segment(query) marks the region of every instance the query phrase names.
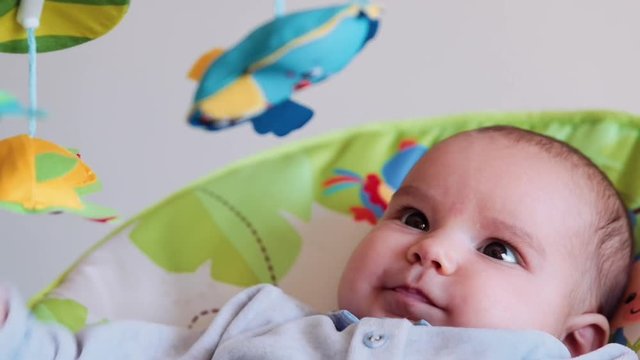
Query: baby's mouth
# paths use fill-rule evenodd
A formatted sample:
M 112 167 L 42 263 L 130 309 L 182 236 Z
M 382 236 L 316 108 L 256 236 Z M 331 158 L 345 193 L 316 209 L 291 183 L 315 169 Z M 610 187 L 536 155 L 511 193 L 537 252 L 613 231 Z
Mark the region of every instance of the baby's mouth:
M 437 307 L 431 300 L 422 290 L 408 286 L 401 286 L 391 289 L 394 291 L 410 298 L 411 299 Z
M 635 309 L 631 308 L 630 311 L 631 314 L 634 315 L 638 313 L 639 311 L 640 313 L 640 309 Z
M 431 322 L 441 317 L 446 310 L 441 307 L 431 299 L 428 293 L 417 287 L 412 286 L 408 284 L 404 284 L 400 286 L 392 286 L 384 289 L 387 295 L 385 296 L 384 307 L 385 316 L 390 317 L 404 318 L 413 321 L 425 320 Z

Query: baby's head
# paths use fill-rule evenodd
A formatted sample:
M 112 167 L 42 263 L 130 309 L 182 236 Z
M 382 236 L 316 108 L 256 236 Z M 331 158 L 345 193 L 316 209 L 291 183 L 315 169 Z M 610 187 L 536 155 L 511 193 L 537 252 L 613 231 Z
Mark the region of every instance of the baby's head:
M 392 199 L 383 219 L 361 242 L 352 255 L 342 276 L 338 293 L 339 306 L 361 317 L 396 317 L 427 321 L 433 325 L 464 327 L 531 329 L 545 331 L 562 340 L 573 354 L 585 353 L 606 344 L 609 331 L 607 319 L 613 311 L 626 283 L 632 251 L 632 234 L 625 207 L 606 176 L 585 157 L 568 145 L 538 134 L 512 127 L 492 127 L 458 134 L 436 145 L 416 164 Z

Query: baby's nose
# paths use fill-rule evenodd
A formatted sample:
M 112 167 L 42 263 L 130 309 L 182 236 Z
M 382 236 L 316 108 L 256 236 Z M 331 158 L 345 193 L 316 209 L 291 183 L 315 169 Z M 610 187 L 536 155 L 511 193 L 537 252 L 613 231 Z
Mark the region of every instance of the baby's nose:
M 455 256 L 456 252 L 451 241 L 448 244 L 446 239 L 438 238 L 434 236 L 427 236 L 419 240 L 410 247 L 407 252 L 407 260 L 412 264 L 417 263 L 424 267 L 428 267 L 432 268 L 438 273 L 445 276 L 453 274 L 456 270 L 459 262 Z

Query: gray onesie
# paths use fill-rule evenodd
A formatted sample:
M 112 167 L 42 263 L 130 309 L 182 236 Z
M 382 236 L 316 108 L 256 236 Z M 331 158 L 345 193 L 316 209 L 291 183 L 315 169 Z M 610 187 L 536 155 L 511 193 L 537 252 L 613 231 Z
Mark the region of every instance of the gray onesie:
M 544 332 L 440 327 L 430 326 L 424 322 L 416 324 L 404 319 L 374 318 L 357 319 L 346 311 L 329 314 L 317 314 L 273 286 L 262 285 L 247 289 L 234 297 L 223 307 L 207 330 L 199 332 L 157 324 L 134 321 L 115 321 L 111 323 L 92 326 L 75 335 L 60 326 L 40 323 L 30 315 L 15 292 L 11 293 L 7 322 L 0 332 L 0 360 L 77 359 L 269 359 L 508 359 L 570 359 L 570 353 L 559 340 Z M 622 345 L 610 344 L 594 352 L 580 357 L 585 360 L 608 359 L 638 359 L 637 355 Z

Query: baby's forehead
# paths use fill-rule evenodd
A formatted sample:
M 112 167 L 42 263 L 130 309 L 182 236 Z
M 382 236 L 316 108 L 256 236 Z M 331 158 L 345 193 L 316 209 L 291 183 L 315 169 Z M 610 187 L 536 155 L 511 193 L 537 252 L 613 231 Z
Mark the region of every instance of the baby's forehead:
M 421 163 L 428 162 L 439 167 L 433 171 L 446 171 L 450 164 L 475 167 L 479 165 L 494 165 L 495 169 L 503 173 L 513 171 L 513 165 L 518 165 L 529 162 L 533 159 L 539 160 L 541 169 L 565 172 L 572 169 L 577 165 L 575 161 L 570 161 L 569 156 L 564 154 L 564 150 L 559 149 L 551 150 L 549 146 L 532 141 L 522 141 L 514 136 L 501 133 L 485 132 L 477 132 L 473 131 L 457 134 L 434 145 L 422 158 Z M 554 166 L 543 166 L 550 164 Z
M 428 161 L 430 157 L 434 157 L 444 154 L 454 154 L 463 152 L 486 153 L 488 157 L 507 155 L 512 159 L 522 158 L 524 162 L 532 154 L 555 166 L 546 170 L 552 169 L 559 173 L 570 172 L 572 180 L 582 182 L 584 186 L 598 192 L 610 191 L 606 188 L 611 187 L 606 181 L 594 181 L 606 177 L 586 156 L 576 149 L 565 143 L 541 134 L 516 128 L 507 128 L 503 130 L 491 130 L 494 128 L 485 128 L 459 133 L 445 139 L 434 145 L 430 151 L 425 154 L 422 161 Z M 454 157 L 448 161 L 456 161 L 464 164 L 470 160 L 464 157 Z M 500 170 L 507 171 L 512 170 L 506 165 Z
M 588 164 L 574 158 L 580 155 L 573 149 L 555 140 L 528 133 L 522 136 L 518 132 L 514 135 L 509 132 L 474 131 L 455 135 L 435 145 L 423 158 L 416 174 L 410 177 L 412 184 L 430 186 L 438 187 L 444 181 L 455 182 L 457 176 L 475 177 L 480 176 L 488 178 L 485 188 L 490 196 L 502 197 L 508 190 L 517 195 L 500 199 L 509 209 L 527 205 L 526 201 L 520 202 L 519 194 L 523 194 L 528 198 L 531 193 L 543 201 L 537 203 L 540 208 L 554 210 L 564 198 L 567 202 L 563 207 L 567 213 L 563 216 L 567 227 L 580 229 L 581 234 L 576 235 L 576 239 L 585 239 L 584 233 L 594 233 L 595 225 L 602 184 L 592 181 L 592 175 L 584 169 Z M 456 188 L 455 192 L 464 192 L 466 189 Z M 518 184 L 511 188 L 512 183 Z
M 503 152 L 507 152 L 511 154 L 520 153 L 525 153 L 533 151 L 538 152 L 547 153 L 534 144 L 517 141 L 511 136 L 499 133 L 468 131 L 468 132 L 459 133 L 445 139 L 437 143 L 425 154 L 425 158 L 443 153 L 459 153 L 468 151 L 486 153 Z M 461 158 L 457 160 L 464 162 L 466 158 Z

